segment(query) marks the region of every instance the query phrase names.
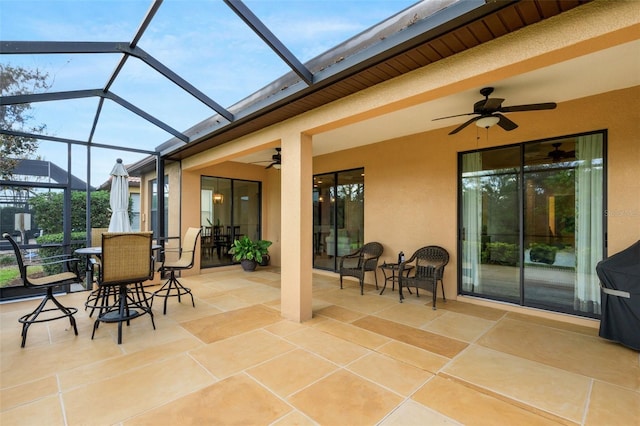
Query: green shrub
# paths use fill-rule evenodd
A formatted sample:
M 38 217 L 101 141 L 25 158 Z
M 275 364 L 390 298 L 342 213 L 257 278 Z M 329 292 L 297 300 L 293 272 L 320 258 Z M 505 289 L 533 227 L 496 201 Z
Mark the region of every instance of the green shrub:
M 51 247 L 40 247 L 39 252 L 40 258 L 42 258 L 64 254 L 64 250 L 62 246 L 63 238 L 63 234 L 59 233 L 60 234 L 46 234 L 37 238 L 36 240 L 39 245 L 56 245 Z M 86 236 L 86 232 L 71 232 L 71 239 L 74 241 L 83 241 L 80 243 L 71 244 L 71 255 L 76 249 L 85 247 Z M 45 265 L 44 268 L 45 275 L 50 275 L 63 272 L 63 264 L 55 264 L 53 265 Z M 79 271 L 83 271 L 86 266 L 86 258 L 83 256 L 78 264 Z
M 486 244 L 486 248 L 482 253 L 482 262 L 487 263 L 511 266 L 517 265 L 519 253 L 518 247 L 516 244 L 500 242 L 490 242 Z
M 16 265 L 16 262 L 15 255 L 11 254 L 12 255 L 0 255 L 0 267 L 14 265 Z
M 549 264 L 554 264 L 555 260 L 558 249 L 557 247 L 541 243 L 531 243 L 530 246 L 530 250 L 529 257 L 532 262 L 537 262 Z

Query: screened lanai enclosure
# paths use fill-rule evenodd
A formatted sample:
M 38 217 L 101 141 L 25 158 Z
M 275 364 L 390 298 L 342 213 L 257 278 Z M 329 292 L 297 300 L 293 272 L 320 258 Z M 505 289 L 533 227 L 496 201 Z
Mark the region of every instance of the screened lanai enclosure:
M 335 59 L 319 57 L 309 64 L 302 64 L 330 47 L 414 4 L 414 0 L 383 4 L 370 16 L 361 18 L 361 24 L 298 43 L 299 37 L 283 36 L 296 51 L 291 51 L 257 15 L 268 16 L 269 2 L 238 1 L 186 2 L 155 0 L 147 2 L 93 2 L 89 9 L 76 2 L 8 2 L 3 4 L 0 61 L 4 82 L 16 80 L 4 86 L 0 103 L 3 113 L 0 133 L 8 162 L 3 164 L 1 231 L 15 236 L 28 258 L 37 259 L 44 243 L 47 253 L 71 253 L 77 247 L 92 244 L 91 232 L 108 227 L 108 208 L 99 189 L 109 189 L 109 172 L 117 157 L 135 174 L 152 172 L 157 176 L 132 194 L 130 214 L 132 229 L 151 229 L 159 242 L 180 238 L 179 224 L 169 224 L 169 183 L 164 171 L 168 153 L 178 148 L 198 145 L 205 137 L 245 125 L 247 133 L 253 129 L 248 123 L 284 98 L 271 96 L 286 88 L 296 98 L 335 78 L 338 74 L 315 75 Z M 210 197 L 202 204 L 202 224 L 205 234 L 210 223 L 223 223 L 228 240 L 242 234 L 260 236 L 259 184 L 225 179 L 228 185 L 225 202 L 218 204 Z M 283 18 L 303 22 L 324 6 L 320 3 L 294 4 Z M 215 257 L 203 258 L 204 266 L 230 264 L 227 242 L 214 247 Z M 38 77 L 24 81 L 29 87 L 19 86 L 19 72 L 32 72 Z M 3 262 L 9 262 L 8 243 L 2 239 L 0 246 Z M 65 22 L 65 31 L 49 31 L 57 17 Z M 422 9 L 425 14 L 456 2 L 446 1 Z M 216 190 L 203 176 L 203 194 Z M 92 26 L 118 28 L 113 31 L 85 31 Z M 231 46 L 211 54 L 210 45 Z M 361 7 L 355 2 L 334 15 Z M 173 38 L 183 44 L 169 45 L 161 41 Z M 170 190 L 179 199 L 179 181 Z M 148 194 L 148 199 L 139 199 L 139 192 Z M 243 192 L 252 192 L 250 203 Z M 149 214 L 139 212 L 146 206 Z M 43 164 L 28 163 L 41 159 Z
M 0 184 L 0 228 L 18 241 L 26 259 L 36 262 L 44 254 L 73 253 L 76 248 L 97 244 L 92 236 L 109 225 L 109 172 L 120 157 L 129 171 L 129 218 L 132 229 L 151 230 L 158 244 L 178 244 L 186 226 L 201 226 L 199 269 L 232 265 L 231 241 L 244 235 L 259 240 L 268 229 L 278 241 L 286 224 L 281 223 L 286 184 L 287 151 L 282 149 L 281 124 L 329 110 L 319 123 L 295 130 L 311 140 L 308 194 L 310 226 L 300 226 L 314 235 L 308 246 L 313 268 L 335 273 L 341 257 L 364 245 L 372 235 L 392 240 L 393 259 L 405 242 L 397 240 L 422 234 L 391 209 L 387 219 L 371 209 L 371 200 L 391 207 L 398 187 L 409 203 L 433 185 L 452 190 L 454 197 L 424 201 L 408 214 L 415 217 L 447 200 L 450 241 L 452 260 L 447 271 L 459 294 L 594 318 L 601 315 L 593 267 L 606 253 L 606 184 L 609 136 L 606 126 L 534 132 L 481 146 L 438 136 L 455 121 L 435 121 L 435 117 L 477 114 L 478 88 L 428 82 L 397 99 L 383 90 L 422 74 L 473 49 L 493 58 L 483 47 L 520 30 L 589 4 L 589 0 L 566 1 L 402 0 L 390 1 L 343 1 L 341 10 L 327 11 L 326 1 L 278 2 L 278 13 L 272 13 L 274 2 L 258 0 L 189 1 L 157 0 L 146 2 L 97 1 L 84 8 L 81 2 L 6 1 L 1 16 L 0 64 L 5 83 L 26 70 L 35 72 L 35 79 L 2 86 L 0 135 L 3 145 Z M 554 69 L 546 64 L 525 74 L 503 79 L 492 101 L 508 104 L 566 103 L 601 94 L 599 78 L 583 71 L 592 68 L 570 58 Z M 409 167 L 416 146 L 453 150 L 437 163 L 458 169 L 426 181 Z M 332 111 L 333 106 L 360 96 L 370 92 L 376 103 L 358 112 Z M 26 296 L 15 274 L 0 281 L 0 299 Z M 634 86 L 621 67 L 616 67 L 603 92 Z M 394 163 L 383 147 L 393 142 L 410 150 L 393 152 L 403 161 Z M 0 262 L 10 263 L 7 241 L 0 241 Z M 624 44 L 609 56 L 621 58 L 634 49 Z M 262 131 L 275 129 L 269 140 L 256 141 Z M 84 283 L 69 291 L 89 289 L 89 274 Z M 430 133 L 415 146 L 410 138 Z M 323 13 L 333 13 L 325 22 L 314 19 Z M 358 161 L 342 161 L 354 152 Z M 585 77 L 576 83 L 565 75 Z M 277 149 L 277 167 L 270 168 Z M 559 87 L 572 85 L 567 95 Z

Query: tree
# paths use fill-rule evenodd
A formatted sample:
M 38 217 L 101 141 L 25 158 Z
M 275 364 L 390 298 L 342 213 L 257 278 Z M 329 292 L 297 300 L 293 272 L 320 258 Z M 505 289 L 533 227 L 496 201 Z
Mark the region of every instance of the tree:
M 14 67 L 8 64 L 0 64 L 0 96 L 24 95 L 44 91 L 51 87 L 48 81 L 49 73 L 43 73 L 37 69 L 33 71 L 18 66 Z M 28 158 L 37 152 L 38 141 L 34 138 L 0 134 L 0 179 L 10 179 L 18 159 Z M 4 130 L 12 130 L 35 134 L 43 134 L 46 128 L 46 124 L 33 124 L 34 118 L 30 113 L 32 108 L 30 103 L 7 105 L 0 107 L 0 128 Z

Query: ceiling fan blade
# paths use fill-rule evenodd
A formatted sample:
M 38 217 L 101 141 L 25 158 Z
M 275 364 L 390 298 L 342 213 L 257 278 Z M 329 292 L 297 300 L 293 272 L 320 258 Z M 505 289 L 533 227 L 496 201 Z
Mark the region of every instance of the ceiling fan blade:
M 551 102 L 549 103 L 545 103 L 531 104 L 521 105 L 502 107 L 498 110 L 501 112 L 514 112 L 527 111 L 542 110 L 546 110 L 555 109 L 558 104 Z
M 504 99 L 498 98 L 488 98 L 484 104 L 483 109 L 484 110 L 489 112 L 493 112 L 499 109 Z
M 481 118 L 479 115 L 478 117 L 474 117 L 470 119 L 455 129 L 448 134 L 451 135 L 452 135 L 457 133 L 463 129 L 470 124 L 476 121 Z
M 519 126 L 505 116 L 501 114 L 495 114 L 495 116 L 499 117 L 499 121 L 497 124 L 505 130 L 510 131 L 515 129 Z
M 473 115 L 478 113 L 473 112 L 471 113 L 460 114 L 448 116 L 436 118 L 431 121 L 433 121 L 445 119 L 457 117 L 464 116 Z

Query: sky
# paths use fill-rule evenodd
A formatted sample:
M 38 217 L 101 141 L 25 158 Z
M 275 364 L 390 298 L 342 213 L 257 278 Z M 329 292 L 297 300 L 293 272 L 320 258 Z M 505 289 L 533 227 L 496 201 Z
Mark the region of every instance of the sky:
M 222 0 L 165 0 L 137 45 L 226 109 L 291 70 L 265 43 L 260 40 Z M 151 0 L 0 0 L 0 41 L 92 41 L 131 42 L 151 4 Z M 419 0 L 244 0 L 245 4 L 301 62 L 305 62 L 412 5 Z M 212 110 L 169 82 L 165 78 L 140 60 L 130 58 L 110 91 L 179 131 L 183 131 L 214 114 Z M 103 88 L 121 58 L 120 54 L 61 55 L 0 55 L 0 63 L 40 70 L 48 74 L 49 92 Z M 152 150 L 173 136 L 111 101 L 105 101 L 93 142 Z M 32 103 L 34 123 L 45 123 L 48 135 L 87 141 L 98 104 L 98 98 Z M 125 164 L 132 164 L 147 155 L 94 148 L 91 155 L 91 186 L 98 186 L 106 180 L 116 158 L 121 157 Z M 41 141 L 40 155 L 66 168 L 66 145 Z M 74 175 L 86 180 L 87 155 L 85 147 L 72 147 L 72 169 Z

